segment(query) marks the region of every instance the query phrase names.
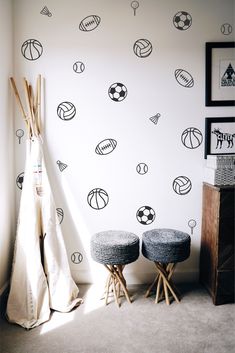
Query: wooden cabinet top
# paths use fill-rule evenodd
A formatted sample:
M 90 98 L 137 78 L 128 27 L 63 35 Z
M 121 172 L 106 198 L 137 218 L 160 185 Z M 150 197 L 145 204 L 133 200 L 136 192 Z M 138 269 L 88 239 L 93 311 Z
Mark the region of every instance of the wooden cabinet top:
M 235 191 L 235 185 L 224 185 L 218 186 L 214 185 L 204 182 L 203 181 L 203 185 L 212 189 L 219 191 L 227 191 L 232 190 L 230 191 Z

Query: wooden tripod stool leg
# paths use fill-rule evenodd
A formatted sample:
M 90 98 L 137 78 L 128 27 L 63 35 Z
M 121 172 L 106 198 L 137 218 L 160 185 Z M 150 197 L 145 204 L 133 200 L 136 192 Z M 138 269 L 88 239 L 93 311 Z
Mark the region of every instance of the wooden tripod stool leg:
M 168 294 L 168 288 L 175 300 L 179 303 L 179 300 L 173 288 L 174 288 L 174 286 L 170 278 L 168 279 L 169 274 L 170 276 L 170 277 L 172 276 L 174 267 L 170 267 L 170 269 L 169 273 L 167 271 L 162 264 L 158 262 L 155 262 L 155 264 L 161 276 L 163 281 L 165 298 L 168 305 L 170 304 Z
M 119 299 L 121 296 L 120 289 L 122 289 L 128 302 L 131 303 L 131 298 L 130 300 L 129 294 L 126 287 L 126 282 L 122 272 L 124 268 L 124 266 L 120 265 L 107 265 L 105 264 L 106 269 L 108 270 L 110 274 L 106 284 L 105 298 L 105 302 L 107 305 L 108 297 L 108 296 L 110 292 L 110 288 L 112 288 L 115 299 L 116 302 L 118 306 L 120 306 Z

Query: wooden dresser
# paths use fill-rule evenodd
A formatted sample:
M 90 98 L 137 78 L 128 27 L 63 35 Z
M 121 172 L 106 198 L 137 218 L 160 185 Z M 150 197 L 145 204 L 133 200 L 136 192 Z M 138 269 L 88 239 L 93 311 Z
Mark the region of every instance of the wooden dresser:
M 203 200 L 202 223 L 201 245 L 200 260 L 200 281 L 208 290 L 212 297 L 213 303 L 216 305 L 234 302 L 234 277 L 235 273 L 234 258 L 235 219 L 235 186 L 225 186 L 217 187 L 203 182 Z

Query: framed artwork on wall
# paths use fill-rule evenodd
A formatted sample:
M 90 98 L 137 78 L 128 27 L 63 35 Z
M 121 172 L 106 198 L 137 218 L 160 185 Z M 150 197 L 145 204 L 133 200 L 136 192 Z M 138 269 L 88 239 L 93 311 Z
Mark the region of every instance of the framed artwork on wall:
M 206 106 L 231 106 L 235 105 L 235 42 L 206 42 L 206 75 L 205 80 L 206 88 L 205 86 L 206 100 Z
M 224 155 L 235 154 L 235 117 L 209 117 L 205 119 L 205 149 L 204 158 L 206 159 L 208 155 Z

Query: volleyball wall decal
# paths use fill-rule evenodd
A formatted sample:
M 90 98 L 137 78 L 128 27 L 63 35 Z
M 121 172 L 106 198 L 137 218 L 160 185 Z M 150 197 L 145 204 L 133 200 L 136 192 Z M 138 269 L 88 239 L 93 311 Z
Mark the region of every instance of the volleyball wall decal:
M 113 152 L 117 145 L 117 141 L 111 138 L 101 141 L 97 146 L 96 145 L 95 151 L 97 154 L 102 155 L 106 155 L 112 152 Z
M 86 32 L 91 31 L 97 28 L 101 21 L 101 18 L 99 16 L 95 15 L 90 15 L 86 17 L 80 22 L 79 27 L 80 30 Z
M 60 103 L 57 109 L 57 114 L 60 119 L 63 120 L 67 121 L 73 119 L 76 113 L 76 109 L 74 105 L 70 102 L 64 102 Z
M 136 214 L 136 217 L 139 222 L 144 225 L 148 225 L 152 223 L 155 219 L 155 211 L 149 206 L 143 206 L 139 208 Z
M 102 209 L 107 205 L 109 201 L 109 197 L 106 191 L 100 188 L 96 188 L 92 190 L 91 190 L 88 195 L 87 197 L 87 201 L 90 206 L 94 209 L 98 210 Z
M 78 61 L 73 64 L 73 68 L 74 72 L 78 73 L 82 73 L 85 69 L 85 66 L 83 62 Z
M 41 43 L 38 40 L 34 39 L 28 39 L 22 44 L 21 48 L 21 52 L 24 57 L 28 60 L 32 61 L 36 60 L 42 55 L 43 51 L 43 47 Z
M 181 136 L 181 140 L 183 144 L 186 148 L 193 149 L 197 148 L 201 145 L 203 138 L 203 136 L 200 130 L 194 127 L 190 127 L 186 129 L 185 129 L 182 134 Z
M 179 195 L 185 195 L 190 192 L 191 188 L 192 188 L 192 184 L 189 178 L 185 176 L 178 176 L 178 177 L 174 179 L 173 184 L 173 190 Z
M 149 40 L 145 39 L 139 39 L 134 43 L 133 50 L 136 55 L 141 58 L 145 58 L 149 56 L 151 53 L 153 48 L 151 42 Z
M 191 74 L 185 70 L 183 69 L 176 69 L 175 72 L 175 77 L 177 82 L 182 86 L 188 88 L 192 88 L 194 85 L 194 80 Z
M 173 23 L 175 27 L 179 30 L 187 30 L 192 24 L 192 18 L 190 14 L 184 11 L 180 11 L 176 13 L 173 19 Z
M 125 85 L 117 82 L 117 83 L 112 84 L 109 88 L 108 92 L 109 96 L 112 100 L 116 102 L 120 102 L 124 100 L 126 98 L 127 94 L 127 89 Z

